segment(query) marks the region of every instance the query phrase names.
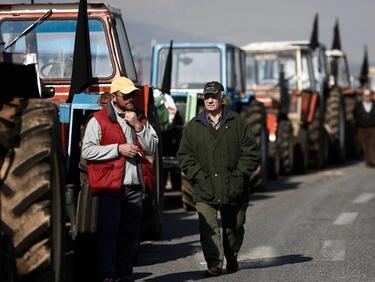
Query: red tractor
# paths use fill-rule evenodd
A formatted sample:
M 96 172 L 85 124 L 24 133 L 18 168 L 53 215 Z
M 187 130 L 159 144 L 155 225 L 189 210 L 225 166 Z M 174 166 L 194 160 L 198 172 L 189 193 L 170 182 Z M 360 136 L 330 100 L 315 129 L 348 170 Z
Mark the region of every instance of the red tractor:
M 265 42 L 263 43 L 252 43 L 243 47 L 246 53 L 247 77 L 247 89 L 258 101 L 263 102 L 267 109 L 267 125 L 269 132 L 270 150 L 270 158 L 269 174 L 275 179 L 279 173 L 287 176 L 293 172 L 304 173 L 309 166 L 315 166 L 325 162 L 327 144 L 327 139 L 324 134 L 322 109 L 319 105 L 319 94 L 314 77 L 312 50 L 307 46 L 303 46 L 295 42 Z
M 69 273 L 64 271 L 65 241 L 74 240 L 81 234 L 91 233 L 95 228 L 95 201 L 88 188 L 85 165 L 80 159 L 80 141 L 88 116 L 102 107 L 108 96 L 111 81 L 117 76 L 125 76 L 137 83 L 137 77 L 129 44 L 120 10 L 98 3 L 87 5 L 84 13 L 78 4 L 18 4 L 0 5 L 0 32 L 6 51 L 3 55 L 2 72 L 3 85 L 10 85 L 3 88 L 0 107 L 1 157 L 1 259 L 0 268 L 3 281 L 62 281 L 63 275 Z M 160 144 L 156 154 L 150 158 L 154 167 L 154 189 L 144 192 L 144 237 L 157 238 L 161 229 L 161 215 L 163 203 L 163 187 Z M 137 105 L 147 116 L 158 132 L 158 119 L 155 113 L 152 89 L 146 85 L 136 85 L 141 89 Z M 75 67 L 88 64 L 92 70 L 87 86 L 80 89 L 72 87 L 77 80 L 73 79 Z M 85 37 L 89 43 L 89 54 L 87 61 L 75 51 L 82 46 L 74 42 Z M 80 36 L 79 21 L 79 12 L 86 17 L 87 29 Z M 48 95 L 36 95 L 34 89 L 44 89 Z M 19 68 L 23 71 L 16 77 L 10 77 L 16 73 L 8 70 Z M 55 96 L 49 100 L 31 98 L 38 96 L 49 96 Z M 34 71 L 34 76 L 26 75 L 28 71 Z M 25 60 L 9 59 L 20 56 Z M 15 80 L 19 81 L 17 85 L 9 84 Z M 78 245 L 74 241 L 70 246 Z

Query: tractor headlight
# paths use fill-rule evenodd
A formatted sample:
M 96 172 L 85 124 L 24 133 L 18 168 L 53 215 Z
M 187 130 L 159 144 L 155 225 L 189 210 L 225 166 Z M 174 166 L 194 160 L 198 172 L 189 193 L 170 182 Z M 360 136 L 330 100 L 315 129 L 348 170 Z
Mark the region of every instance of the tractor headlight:
M 269 133 L 269 141 L 271 142 L 275 142 L 276 140 L 276 135 L 271 133 L 270 135 Z

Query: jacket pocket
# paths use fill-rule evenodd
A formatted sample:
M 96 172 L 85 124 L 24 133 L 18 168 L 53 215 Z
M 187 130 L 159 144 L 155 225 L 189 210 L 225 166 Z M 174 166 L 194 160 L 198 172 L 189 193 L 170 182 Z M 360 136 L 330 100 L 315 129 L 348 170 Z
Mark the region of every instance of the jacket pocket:
M 202 173 L 199 173 L 195 179 L 195 183 L 193 192 L 193 196 L 195 200 L 198 200 L 211 201 L 214 199 L 214 195 L 210 175 L 207 173 Z
M 229 196 L 232 200 L 237 201 L 243 200 L 244 199 L 240 199 L 243 197 L 245 189 L 245 177 L 241 175 L 233 174 L 231 174 L 229 178 L 230 183 L 229 192 Z
M 96 163 L 94 164 L 88 164 L 88 175 L 89 185 L 93 192 L 98 192 L 102 190 L 117 190 L 119 189 L 117 181 L 114 181 L 114 164 L 112 163 Z

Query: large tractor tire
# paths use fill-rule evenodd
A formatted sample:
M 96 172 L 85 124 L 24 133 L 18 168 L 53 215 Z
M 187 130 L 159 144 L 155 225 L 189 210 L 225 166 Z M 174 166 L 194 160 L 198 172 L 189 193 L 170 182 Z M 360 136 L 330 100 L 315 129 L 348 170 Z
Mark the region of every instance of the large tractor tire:
M 1 237 L 6 239 L 2 241 L 1 250 L 2 261 L 0 267 L 3 281 L 62 281 L 64 248 L 64 231 L 65 227 L 63 177 L 60 141 L 60 137 L 57 106 L 48 101 L 33 99 L 15 99 L 2 105 L 0 111 L 0 127 L 1 145 L 7 152 L 1 168 Z
M 309 155 L 309 134 L 308 130 L 305 126 L 301 126 L 299 130 L 297 141 L 293 148 L 294 162 L 294 172 L 297 174 L 302 174 L 306 173 L 308 169 Z
M 357 98 L 355 95 L 345 96 L 344 97 L 345 106 L 346 122 L 346 156 L 351 159 L 358 159 L 361 153 L 361 148 L 358 140 L 356 136 L 356 130 L 354 116 L 354 110 L 357 102 Z
M 269 142 L 269 150 L 268 148 L 269 153 L 268 164 L 267 175 L 268 179 L 273 180 L 277 180 L 280 174 L 280 154 L 277 142 Z
M 324 127 L 324 117 L 322 112 L 318 109 L 315 114 L 313 122 L 309 125 L 308 130 L 309 148 L 308 153 L 309 151 L 309 167 L 315 169 L 323 168 L 327 164 L 328 160 L 329 146 L 329 141 L 328 136 Z
M 345 108 L 343 97 L 337 89 L 335 89 L 330 92 L 326 102 L 326 107 L 325 126 L 326 126 L 330 141 L 329 156 L 330 161 L 335 164 L 343 162 L 345 158 L 346 152 L 346 140 L 345 136 L 346 132 L 345 127 L 346 123 L 345 116 Z
M 155 153 L 153 158 L 154 185 L 152 190 L 146 192 L 144 196 L 143 205 L 143 218 L 141 236 L 142 240 L 156 240 L 160 239 L 161 234 L 162 230 L 162 218 L 164 206 L 164 197 L 165 185 L 163 169 L 163 162 L 162 158 L 163 152 L 161 136 L 161 129 L 159 121 L 156 115 L 149 117 L 149 120 L 159 137 L 159 142 Z
M 240 114 L 251 127 L 260 152 L 261 157 L 261 161 L 260 165 L 257 170 L 252 173 L 249 183 L 250 187 L 250 191 L 264 191 L 266 188 L 267 175 L 268 161 L 268 132 L 266 122 L 266 111 L 264 105 L 260 102 L 255 100 L 248 104 L 243 106 Z
M 193 201 L 193 197 L 192 192 L 193 194 L 193 188 L 191 184 L 184 174 L 182 172 L 182 182 L 181 186 L 182 200 L 183 207 L 185 210 L 186 211 L 194 211 L 196 210 L 195 205 Z
M 277 132 L 277 136 L 276 138 L 279 152 L 280 168 L 280 175 L 290 175 L 293 171 L 294 165 L 294 161 L 293 138 L 293 129 L 292 125 L 289 121 L 285 120 L 281 120 L 278 125 Z

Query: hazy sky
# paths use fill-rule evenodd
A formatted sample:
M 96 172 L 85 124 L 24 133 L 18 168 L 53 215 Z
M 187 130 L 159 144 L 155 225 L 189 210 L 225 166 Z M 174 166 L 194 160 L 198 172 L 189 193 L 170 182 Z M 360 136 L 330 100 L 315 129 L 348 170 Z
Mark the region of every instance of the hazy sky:
M 375 28 L 374 24 L 375 12 L 375 0 L 264 0 L 260 1 L 242 0 L 227 1 L 223 0 L 110 0 L 105 2 L 121 9 L 132 46 L 144 56 L 150 55 L 151 49 L 151 42 L 153 38 L 158 42 L 165 42 L 173 39 L 178 42 L 201 41 L 215 41 L 232 43 L 240 46 L 254 41 L 293 40 L 309 39 L 315 13 L 319 13 L 319 21 L 320 41 L 329 47 L 331 47 L 335 17 L 340 19 L 341 38 L 343 49 L 347 52 L 353 75 L 358 75 L 358 69 L 363 57 L 363 45 L 368 44 L 370 64 L 375 61 Z M 10 1 L 0 0 L 0 3 L 31 2 L 26 0 L 20 1 L 16 0 Z M 35 0 L 35 2 L 64 2 L 49 0 Z
M 370 62 L 373 62 L 372 55 L 375 59 L 375 28 L 374 24 L 375 12 L 375 0 L 264 0 L 260 1 L 242 0 L 227 1 L 223 0 L 141 0 L 135 1 L 113 0 L 109 2 L 121 8 L 126 22 L 129 22 L 128 32 L 130 37 L 142 37 L 144 45 L 148 43 L 152 35 L 158 41 L 166 41 L 170 39 L 177 39 L 178 41 L 201 40 L 230 42 L 241 46 L 250 42 L 259 41 L 288 40 L 300 40 L 309 38 L 315 13 L 319 13 L 320 41 L 330 47 L 332 42 L 334 19 L 339 18 L 340 23 L 342 46 L 347 53 L 351 64 L 356 65 L 361 63 L 363 56 L 363 45 L 368 43 Z M 143 39 L 141 34 L 137 34 L 136 24 L 140 24 L 143 30 L 148 30 Z

